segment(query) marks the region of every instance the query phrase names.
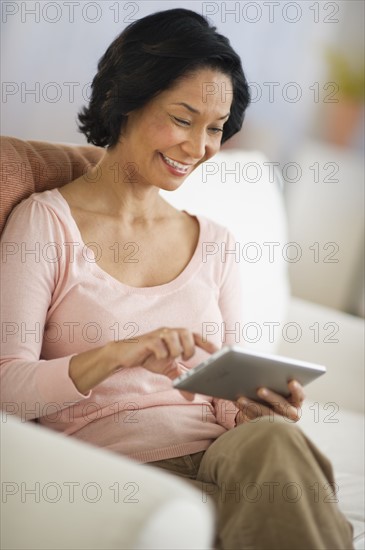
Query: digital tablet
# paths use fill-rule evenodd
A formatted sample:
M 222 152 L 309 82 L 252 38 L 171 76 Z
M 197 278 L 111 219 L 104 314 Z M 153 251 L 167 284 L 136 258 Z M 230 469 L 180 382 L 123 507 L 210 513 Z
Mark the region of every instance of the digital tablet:
M 173 388 L 234 401 L 242 395 L 257 401 L 261 401 L 257 394 L 258 388 L 265 387 L 285 397 L 289 395 L 287 383 L 291 380 L 295 379 L 304 386 L 325 373 L 326 369 L 324 366 L 280 356 L 254 352 L 250 350 L 245 350 L 237 346 L 227 346 L 212 355 L 205 361 L 173 380 Z

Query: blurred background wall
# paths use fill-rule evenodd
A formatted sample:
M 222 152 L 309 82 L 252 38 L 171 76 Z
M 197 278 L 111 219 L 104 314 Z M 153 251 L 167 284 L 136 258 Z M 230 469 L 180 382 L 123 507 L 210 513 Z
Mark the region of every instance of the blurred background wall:
M 1 74 L 2 80 L 1 133 L 21 138 L 80 143 L 86 142 L 76 128 L 76 115 L 81 106 L 87 103 L 98 60 L 112 40 L 132 21 L 156 11 L 183 6 L 207 16 L 230 41 L 241 56 L 252 94 L 252 100 L 242 131 L 225 146 L 262 150 L 275 165 L 283 180 L 288 213 L 289 239 L 300 246 L 301 258 L 288 264 L 293 293 L 297 296 L 357 315 L 364 315 L 364 168 L 363 164 L 364 130 L 364 6 L 363 0 L 311 1 L 184 1 L 87 1 L 44 1 L 1 1 Z

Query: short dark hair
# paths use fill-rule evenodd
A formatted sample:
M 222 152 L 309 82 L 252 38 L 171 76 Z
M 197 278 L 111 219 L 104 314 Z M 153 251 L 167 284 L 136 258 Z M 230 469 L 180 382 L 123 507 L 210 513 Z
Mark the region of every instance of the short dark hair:
M 98 71 L 93 80 L 91 99 L 88 107 L 83 107 L 78 115 L 79 129 L 86 137 L 88 142 L 103 147 L 112 147 L 117 143 L 128 113 L 143 106 L 159 93 L 171 87 L 179 79 L 201 68 L 211 68 L 217 70 L 230 77 L 233 87 L 233 95 L 230 119 L 225 123 L 222 138 L 222 144 L 241 129 L 245 111 L 250 102 L 250 91 L 242 67 L 240 58 L 231 46 L 227 38 L 216 32 L 216 28 L 210 25 L 207 19 L 195 12 L 185 9 L 171 9 L 147 16 L 130 24 L 110 45 L 98 63 Z

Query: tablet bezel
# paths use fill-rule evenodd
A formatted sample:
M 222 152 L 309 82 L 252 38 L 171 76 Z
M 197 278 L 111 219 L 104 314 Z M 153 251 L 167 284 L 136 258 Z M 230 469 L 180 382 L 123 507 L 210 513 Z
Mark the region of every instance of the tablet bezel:
M 325 366 L 309 362 L 271 354 L 262 353 L 234 346 L 227 346 L 212 355 L 203 362 L 173 380 L 173 387 L 177 389 L 234 401 L 241 395 L 257 401 L 261 401 L 257 395 L 257 388 L 266 387 L 285 397 L 289 395 L 287 384 L 290 380 L 298 380 L 303 387 L 326 372 Z M 246 377 L 241 377 L 244 369 Z

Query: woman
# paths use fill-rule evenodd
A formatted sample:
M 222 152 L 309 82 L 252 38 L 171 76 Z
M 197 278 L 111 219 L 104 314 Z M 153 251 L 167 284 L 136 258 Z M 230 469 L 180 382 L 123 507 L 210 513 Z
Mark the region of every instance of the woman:
M 93 170 L 62 188 L 33 195 L 14 210 L 5 230 L 4 240 L 25 243 L 25 250 L 48 250 L 49 243 L 57 244 L 57 257 L 30 255 L 25 263 L 14 257 L 4 265 L 3 319 L 22 319 L 26 331 L 7 340 L 1 369 L 3 400 L 18 403 L 20 411 L 59 431 L 184 476 L 216 500 L 218 516 L 217 548 L 351 548 L 351 528 L 334 503 L 324 503 L 333 480 L 330 464 L 290 421 L 297 421 L 304 396 L 301 385 L 292 381 L 288 400 L 264 388 L 258 393 L 268 406 L 255 405 L 243 396 L 237 403 L 196 395 L 190 397 L 171 388 L 171 380 L 223 345 L 218 339 L 207 342 L 200 336 L 204 321 L 223 322 L 230 326 L 240 319 L 238 269 L 233 260 L 201 262 L 202 242 L 225 242 L 230 250 L 235 242 L 227 229 L 203 217 L 176 210 L 158 195 L 160 189 L 175 191 L 198 165 L 212 157 L 226 140 L 240 130 L 250 94 L 239 58 L 226 40 L 197 13 L 180 9 L 156 13 L 130 25 L 110 46 L 99 63 L 89 106 L 79 116 L 80 128 L 90 142 L 107 148 L 101 161 Z M 298 483 L 304 497 L 298 501 L 287 495 L 288 483 Z M 318 483 L 318 501 L 310 501 L 312 484 Z M 261 490 L 260 499 L 251 492 Z

